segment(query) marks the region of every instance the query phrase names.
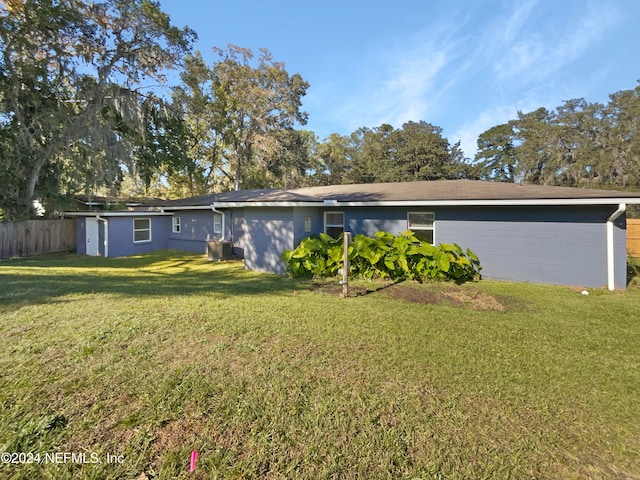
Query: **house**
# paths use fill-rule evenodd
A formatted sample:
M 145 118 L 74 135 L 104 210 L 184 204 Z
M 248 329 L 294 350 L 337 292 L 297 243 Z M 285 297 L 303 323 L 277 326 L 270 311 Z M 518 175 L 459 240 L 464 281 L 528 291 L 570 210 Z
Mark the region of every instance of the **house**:
M 70 214 L 78 217 L 78 254 L 122 256 L 169 248 L 205 253 L 209 242 L 230 242 L 236 255 L 243 258 L 247 269 L 281 274 L 285 271 L 280 256 L 285 249 L 292 249 L 306 236 L 325 232 L 335 236 L 344 231 L 372 235 L 381 230 L 396 234 L 410 229 L 429 243 L 457 243 L 474 251 L 480 258 L 484 277 L 508 280 L 595 287 L 626 288 L 626 204 L 640 204 L 640 193 L 464 180 L 433 181 L 325 186 L 291 189 L 243 190 L 163 202 L 150 209 L 132 209 L 128 211 L 78 212 Z

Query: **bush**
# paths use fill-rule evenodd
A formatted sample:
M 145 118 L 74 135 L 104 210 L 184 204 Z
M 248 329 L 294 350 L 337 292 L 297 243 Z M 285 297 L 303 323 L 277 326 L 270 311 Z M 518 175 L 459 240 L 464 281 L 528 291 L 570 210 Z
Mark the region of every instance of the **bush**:
M 387 232 L 378 232 L 373 238 L 360 234 L 353 238 L 348 251 L 350 265 L 349 270 L 350 275 L 366 278 L 387 278 L 397 281 L 411 279 L 420 282 L 427 280 L 449 280 L 459 284 L 480 278 L 481 267 L 477 256 L 468 248 L 465 253 L 458 244 L 440 244 L 436 246 L 422 243 L 411 230 L 396 236 Z M 325 233 L 306 238 L 293 251 L 289 250 L 285 251 L 282 256 L 287 272 L 293 276 L 336 276 L 343 265 L 343 237 L 335 239 Z

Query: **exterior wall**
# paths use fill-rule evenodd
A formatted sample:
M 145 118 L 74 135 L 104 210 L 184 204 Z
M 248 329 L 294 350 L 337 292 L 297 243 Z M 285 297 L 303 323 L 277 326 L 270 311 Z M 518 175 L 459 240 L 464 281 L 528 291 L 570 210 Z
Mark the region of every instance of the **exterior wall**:
M 285 270 L 280 256 L 285 250 L 294 248 L 294 225 L 292 208 L 244 208 L 243 221 L 237 223 L 242 230 L 236 241 L 238 247 L 243 249 L 246 269 L 272 273 L 284 274 Z
M 479 256 L 483 268 L 482 274 L 486 278 L 593 287 L 604 287 L 607 282 L 606 235 L 606 221 L 616 208 L 609 206 L 589 206 L 585 207 L 470 207 L 363 208 L 325 207 L 316 209 L 318 214 L 314 216 L 314 227 L 318 218 L 319 225 L 312 233 L 323 232 L 323 211 L 343 211 L 345 216 L 345 231 L 371 236 L 381 229 L 396 234 L 407 231 L 407 211 L 435 212 L 434 243 L 458 243 L 464 248 L 469 248 Z M 615 253 L 615 284 L 617 288 L 626 288 L 626 227 L 623 215 L 615 223 L 614 233 Z M 294 215 L 295 246 L 303 238 L 311 234 L 302 232 L 306 209 L 297 209 Z
M 417 210 L 434 211 L 431 209 L 418 209 L 392 208 L 384 207 L 386 208 L 355 208 L 345 210 L 345 230 L 357 234 L 364 234 L 368 236 L 373 236 L 377 231 L 386 231 L 395 235 L 407 231 L 407 212 Z
M 594 287 L 602 287 L 607 285 L 606 221 L 616 208 L 604 206 L 585 207 L 519 207 L 460 209 L 439 209 L 436 213 L 436 243 L 457 243 L 474 251 L 480 258 L 483 276 L 496 279 Z M 626 259 L 625 250 L 626 234 L 624 217 L 620 217 L 614 224 L 615 262 L 615 284 L 617 288 L 626 288 Z
M 316 208 L 308 207 L 306 208 L 293 208 L 294 242 L 294 247 L 298 245 L 303 239 L 308 237 L 313 234 L 318 234 L 324 231 L 324 222 L 323 211 Z M 311 231 L 307 232 L 305 230 L 305 221 L 306 217 L 311 217 Z
M 86 255 L 86 219 L 83 217 L 76 217 L 76 244 L 77 246 L 76 251 L 78 255 Z
M 244 208 L 238 209 L 230 209 L 227 214 L 228 222 L 226 222 L 227 227 L 228 239 L 232 242 L 233 252 L 238 258 L 244 258 L 247 240 L 245 219 L 244 216 Z
M 169 248 L 168 234 L 171 230 L 171 217 L 167 216 L 152 216 L 148 217 L 142 216 L 130 217 L 108 217 L 108 232 L 109 236 L 108 251 L 108 257 L 115 257 L 136 255 Z M 151 240 L 149 241 L 134 243 L 133 238 L 133 218 L 149 218 L 151 221 Z M 104 239 L 104 222 L 100 222 L 100 239 Z M 100 254 L 104 256 L 104 242 L 101 241 Z
M 169 224 L 167 232 L 169 248 L 173 248 L 189 252 L 206 254 L 207 240 L 216 241 L 222 238 L 221 233 L 214 233 L 214 213 L 210 210 L 181 210 L 174 213 L 174 217 L 180 218 L 181 225 L 181 229 L 180 233 L 173 233 L 171 220 L 169 220 Z
M 245 260 L 246 269 L 283 274 L 285 269 L 280 257 L 284 249 L 293 249 L 304 237 L 324 231 L 324 211 L 343 211 L 345 216 L 345 230 L 371 236 L 381 229 L 396 234 L 407 231 L 407 211 L 435 212 L 434 238 L 436 243 L 457 243 L 474 251 L 480 258 L 485 278 L 594 287 L 601 287 L 607 284 L 606 221 L 616 208 L 611 206 L 567 207 L 490 207 L 350 208 L 325 206 L 300 208 L 257 208 L 229 209 L 225 211 L 224 238 L 233 242 L 234 253 Z M 222 235 L 213 233 L 213 211 L 176 211 L 181 220 L 181 233 L 173 234 L 171 216 L 151 216 L 152 228 L 151 242 L 133 243 L 133 217 L 108 217 L 109 235 L 108 253 L 110 257 L 140 254 L 160 249 L 173 248 L 205 254 L 207 239 L 220 240 Z M 626 288 L 626 224 L 624 215 L 616 219 L 614 231 L 615 255 L 615 284 L 617 288 Z M 77 218 L 77 253 L 86 254 L 86 218 Z M 104 255 L 104 221 L 99 223 L 100 254 Z M 305 232 L 305 217 L 311 217 L 311 232 Z

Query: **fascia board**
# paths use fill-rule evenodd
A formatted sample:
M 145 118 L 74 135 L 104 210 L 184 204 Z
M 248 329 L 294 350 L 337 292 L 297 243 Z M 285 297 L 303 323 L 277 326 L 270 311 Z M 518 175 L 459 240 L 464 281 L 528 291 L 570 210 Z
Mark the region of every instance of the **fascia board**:
M 410 201 L 384 201 L 346 202 L 334 201 L 312 202 L 216 202 L 212 206 L 216 208 L 268 207 L 307 207 L 311 206 L 330 207 L 406 207 L 439 206 L 562 206 L 617 205 L 621 203 L 630 204 L 640 204 L 640 198 L 595 198 L 573 199 L 527 199 L 503 200 L 499 199 L 493 200 L 432 200 Z
M 590 198 L 586 199 L 533 199 L 511 200 L 443 200 L 421 201 L 392 201 L 370 202 L 335 202 L 323 204 L 326 206 L 351 207 L 385 207 L 400 206 L 404 207 L 419 206 L 569 206 L 592 205 L 617 205 L 621 203 L 630 204 L 640 204 L 640 198 Z
M 187 206 L 185 206 L 162 207 L 165 211 L 169 211 L 169 210 L 173 211 L 188 210 L 211 210 L 212 206 L 211 204 L 207 205 Z
M 272 201 L 270 202 L 217 202 L 212 204 L 209 208 L 234 208 L 257 207 L 299 207 L 322 206 L 326 206 L 327 204 L 321 201 L 315 202 L 282 202 Z
M 91 212 L 65 212 L 63 215 L 73 217 L 92 217 L 96 216 L 105 217 L 125 217 L 138 216 L 142 217 L 155 216 L 171 216 L 174 214 L 170 212 L 162 212 L 150 211 L 146 212 L 142 211 L 128 212 L 114 212 L 95 211 Z

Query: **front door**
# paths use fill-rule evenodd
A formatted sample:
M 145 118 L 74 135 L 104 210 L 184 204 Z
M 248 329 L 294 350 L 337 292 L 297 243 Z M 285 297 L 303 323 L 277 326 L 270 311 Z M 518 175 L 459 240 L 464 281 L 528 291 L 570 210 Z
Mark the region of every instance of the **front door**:
M 99 255 L 99 235 L 98 220 L 94 218 L 86 218 L 86 255 L 93 256 Z

